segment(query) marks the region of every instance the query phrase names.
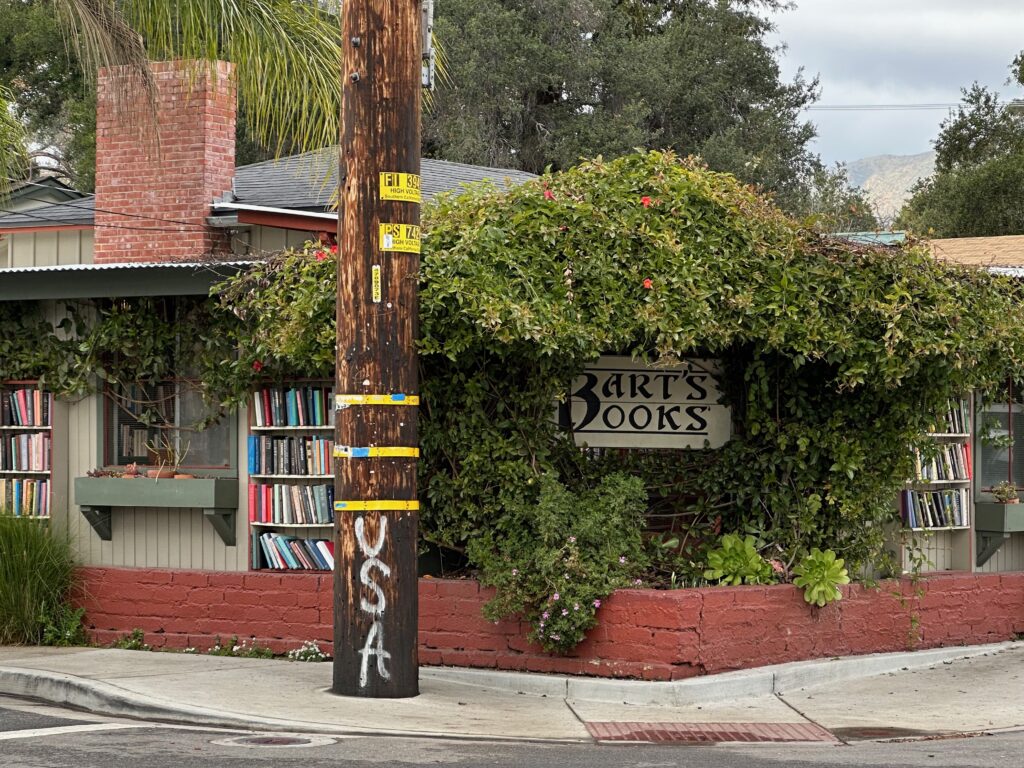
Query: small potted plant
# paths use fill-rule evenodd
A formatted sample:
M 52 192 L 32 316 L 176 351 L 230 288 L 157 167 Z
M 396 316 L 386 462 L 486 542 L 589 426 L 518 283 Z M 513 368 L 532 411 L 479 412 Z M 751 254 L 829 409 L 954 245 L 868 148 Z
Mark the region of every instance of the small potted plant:
M 1012 483 L 1008 481 L 1001 481 L 993 486 L 990 490 L 991 494 L 997 502 L 1004 504 L 1018 503 L 1019 497 L 1017 487 Z

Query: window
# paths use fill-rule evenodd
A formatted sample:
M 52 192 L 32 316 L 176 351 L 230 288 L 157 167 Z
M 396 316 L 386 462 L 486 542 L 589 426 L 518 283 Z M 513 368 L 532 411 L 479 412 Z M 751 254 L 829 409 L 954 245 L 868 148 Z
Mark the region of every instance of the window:
M 980 460 L 977 473 L 977 488 L 988 489 L 1002 481 L 1007 481 L 1024 487 L 1024 404 L 1017 402 L 1004 402 L 984 405 L 978 420 L 978 438 L 977 443 Z
M 106 413 L 104 435 L 105 464 L 122 466 L 132 462 L 153 466 L 168 465 L 195 468 L 226 469 L 231 467 L 231 431 L 226 419 L 204 427 L 209 411 L 193 383 L 185 380 L 168 380 L 155 383 L 108 387 L 106 391 Z

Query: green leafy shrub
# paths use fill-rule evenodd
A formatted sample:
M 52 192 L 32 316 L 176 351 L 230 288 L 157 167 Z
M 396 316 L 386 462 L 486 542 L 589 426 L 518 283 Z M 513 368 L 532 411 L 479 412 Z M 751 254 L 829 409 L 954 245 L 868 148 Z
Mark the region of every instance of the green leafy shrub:
M 757 550 L 755 537 L 751 535 L 741 538 L 737 532 L 722 536 L 719 547 L 712 550 L 707 554 L 708 568 L 704 572 L 704 578 L 722 585 L 759 584 L 769 584 L 775 581 L 771 564 L 762 557 Z
M 842 597 L 837 585 L 848 584 L 850 580 L 843 559 L 837 558 L 835 552 L 831 550 L 822 551 L 815 546 L 793 570 L 796 577 L 793 583 L 804 590 L 804 598 L 807 603 L 821 607 Z
M 208 655 L 253 658 L 273 658 L 273 652 L 270 648 L 259 645 L 254 637 L 249 640 L 244 640 L 240 642 L 237 636 L 233 635 L 228 643 L 222 643 L 219 635 L 215 640 L 215 644 L 208 649 Z
M 76 608 L 64 602 L 47 617 L 43 630 L 42 644 L 48 646 L 67 647 L 84 645 L 88 644 L 89 640 L 83 621 L 85 613 L 85 608 Z
M 18 518 L 0 512 L 0 644 L 38 644 L 48 637 L 55 640 L 54 627 L 60 635 L 68 627 L 68 600 L 75 583 L 75 563 L 69 540 L 53 533 L 40 521 Z M 80 632 L 72 632 L 68 640 L 81 638 Z
M 496 596 L 485 605 L 485 614 L 491 621 L 520 614 L 531 626 L 530 638 L 549 651 L 566 652 L 576 646 L 596 622 L 595 615 L 603 599 L 617 588 L 635 585 L 645 565 L 639 526 L 646 495 L 640 479 L 617 475 L 607 477 L 593 489 L 572 492 L 550 474 L 540 477 L 536 495 L 524 491 L 504 503 L 505 514 L 491 530 L 483 531 L 469 543 L 469 558 L 480 566 L 483 585 L 496 587 Z

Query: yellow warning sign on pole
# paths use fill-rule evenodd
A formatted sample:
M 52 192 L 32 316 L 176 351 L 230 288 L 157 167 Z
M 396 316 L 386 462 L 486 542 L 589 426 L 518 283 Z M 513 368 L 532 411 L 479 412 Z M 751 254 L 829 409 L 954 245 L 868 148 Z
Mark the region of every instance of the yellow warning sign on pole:
M 372 282 L 372 299 L 373 303 L 380 303 L 382 300 L 382 289 L 381 266 L 376 264 L 371 266 Z
M 384 172 L 379 174 L 380 200 L 386 200 L 421 203 L 421 191 L 420 176 L 415 174 L 391 172 Z
M 379 247 L 381 251 L 390 252 L 420 253 L 420 227 L 416 225 L 396 223 L 380 223 L 379 228 Z

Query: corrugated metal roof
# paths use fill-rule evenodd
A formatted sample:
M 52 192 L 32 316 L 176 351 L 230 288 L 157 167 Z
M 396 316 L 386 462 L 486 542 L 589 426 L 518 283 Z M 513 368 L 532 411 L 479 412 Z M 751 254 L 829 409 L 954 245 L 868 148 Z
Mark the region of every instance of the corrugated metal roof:
M 903 243 L 906 238 L 906 233 L 902 231 L 889 231 L 883 232 L 864 231 L 860 232 L 846 232 L 834 233 L 832 236 L 850 241 L 855 243 L 867 245 L 895 245 Z
M 241 268 L 257 262 L 253 260 L 232 260 L 226 261 L 192 262 L 128 262 L 93 264 L 77 264 L 42 266 L 6 268 L 0 271 L 0 279 L 12 274 L 31 273 L 35 274 L 44 273 L 85 272 L 126 270 L 134 271 L 152 269 L 178 269 L 198 271 L 204 269 L 214 269 L 218 267 Z

